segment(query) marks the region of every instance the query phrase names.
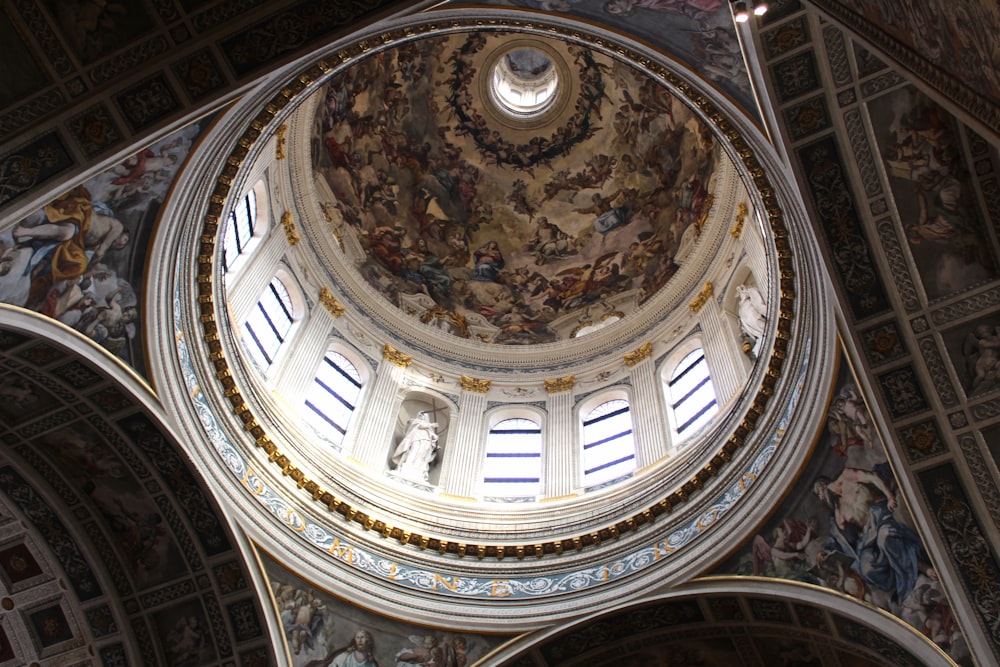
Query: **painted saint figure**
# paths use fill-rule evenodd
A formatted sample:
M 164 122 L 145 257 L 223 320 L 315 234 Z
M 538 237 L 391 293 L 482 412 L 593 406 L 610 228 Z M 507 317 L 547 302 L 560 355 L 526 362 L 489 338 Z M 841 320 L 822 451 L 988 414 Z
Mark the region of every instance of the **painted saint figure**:
M 429 467 L 435 458 L 439 448 L 438 443 L 437 424 L 430 422 L 427 412 L 422 412 L 407 421 L 405 435 L 396 448 L 392 457 L 395 472 L 404 477 L 417 481 L 424 482 L 428 480 Z

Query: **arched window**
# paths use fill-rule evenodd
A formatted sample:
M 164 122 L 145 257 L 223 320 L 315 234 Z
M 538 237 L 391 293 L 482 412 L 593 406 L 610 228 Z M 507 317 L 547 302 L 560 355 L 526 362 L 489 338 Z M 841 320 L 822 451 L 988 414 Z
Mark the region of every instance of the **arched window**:
M 255 192 L 252 188 L 229 214 L 223 239 L 224 270 L 229 271 L 238 257 L 246 251 L 254 235 L 256 222 L 257 205 Z
M 589 412 L 583 420 L 583 441 L 584 487 L 591 487 L 627 475 L 635 470 L 635 444 L 629 402 L 624 399 L 613 399 L 602 403 Z
M 709 367 L 702 348 L 697 348 L 686 355 L 675 368 L 668 383 L 668 399 L 673 415 L 673 424 L 675 432 L 680 440 L 690 437 L 711 420 L 718 411 L 716 396 L 710 375 Z
M 487 439 L 483 491 L 484 497 L 535 497 L 541 493 L 541 458 L 542 440 L 540 423 L 526 418 L 508 418 L 497 423 L 490 429 Z
M 258 302 L 244 322 L 245 344 L 254 359 L 264 371 L 269 368 L 282 344 L 285 340 L 293 322 L 293 307 L 291 298 L 284 283 L 277 275 L 265 289 Z
M 342 354 L 330 348 L 320 364 L 305 402 L 306 406 L 309 410 L 307 414 L 310 423 L 322 431 L 329 441 L 340 444 L 345 436 L 362 387 L 362 378 L 355 365 Z

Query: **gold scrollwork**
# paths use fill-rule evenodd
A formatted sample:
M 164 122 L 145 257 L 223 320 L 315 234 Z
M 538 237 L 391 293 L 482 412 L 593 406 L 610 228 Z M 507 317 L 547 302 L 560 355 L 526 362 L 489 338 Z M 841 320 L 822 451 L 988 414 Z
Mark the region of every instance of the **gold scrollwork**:
M 700 311 L 705 304 L 710 299 L 714 290 L 712 282 L 706 282 L 698 296 L 689 303 L 689 307 L 691 311 L 696 313 Z
M 281 160 L 287 158 L 286 145 L 286 137 L 288 129 L 287 125 L 283 124 L 276 129 L 276 160 Z
M 747 206 L 744 202 L 740 202 L 737 207 L 737 212 L 734 224 L 729 233 L 735 238 L 739 238 L 741 234 L 747 216 L 749 212 Z
M 652 344 L 648 340 L 646 343 L 638 348 L 634 351 L 624 355 L 624 363 L 629 367 L 633 367 L 643 360 L 650 357 L 652 353 Z
M 340 317 L 346 313 L 345 309 L 334 296 L 327 287 L 322 287 L 319 294 L 319 299 L 322 304 L 330 313 L 335 318 Z
M 383 353 L 384 358 L 390 363 L 404 369 L 412 364 L 413 358 L 397 350 L 387 342 L 384 346 Z
M 461 386 L 463 390 L 475 393 L 487 393 L 491 387 L 491 380 L 483 379 L 477 379 L 462 375 L 460 379 Z
M 572 389 L 575 383 L 575 375 L 571 375 L 562 378 L 554 379 L 548 379 L 544 380 L 544 385 L 547 393 L 556 393 Z
M 285 233 L 288 243 L 293 246 L 299 242 L 300 238 L 295 228 L 291 212 L 287 210 L 282 216 L 280 221 Z

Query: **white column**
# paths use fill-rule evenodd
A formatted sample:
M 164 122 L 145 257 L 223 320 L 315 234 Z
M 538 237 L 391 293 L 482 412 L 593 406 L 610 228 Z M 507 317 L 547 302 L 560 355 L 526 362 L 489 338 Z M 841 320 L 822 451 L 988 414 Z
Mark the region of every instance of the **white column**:
M 364 412 L 358 416 L 357 426 L 354 438 L 345 443 L 345 452 L 349 452 L 353 458 L 363 464 L 380 471 L 385 469 L 396 419 L 402 403 L 401 389 L 406 368 L 409 364 L 408 358 L 387 346 L 387 351 L 375 372 L 375 377 L 364 408 Z
M 630 375 L 632 387 L 632 399 L 630 407 L 635 437 L 636 459 L 636 466 L 640 469 L 652 464 L 667 455 L 667 426 L 663 402 L 654 364 L 650 355 L 631 365 Z
M 467 497 L 475 497 L 483 475 L 486 438 L 484 416 L 487 405 L 487 395 L 485 391 L 468 390 L 463 387 L 459 402 L 457 419 L 454 430 L 449 433 L 449 440 L 444 455 L 439 486 L 447 493 L 458 496 Z
M 280 371 L 275 380 L 276 390 L 290 405 L 299 405 L 304 399 L 314 377 L 316 368 L 326 349 L 327 337 L 332 325 L 331 317 L 319 304 L 310 312 L 306 321 L 302 322 L 289 346 L 288 354 L 284 355 Z
M 261 294 L 274 276 L 274 270 L 288 246 L 284 237 L 280 234 L 270 234 L 255 252 L 251 262 L 247 265 L 234 277 L 226 277 L 227 308 L 232 320 L 237 326 L 241 325 L 258 301 Z
M 743 356 L 741 341 L 737 340 L 723 319 L 724 315 L 715 299 L 710 297 L 699 312 L 699 318 L 703 331 L 703 341 L 705 354 L 711 374 L 712 382 L 720 404 L 725 403 L 743 386 L 745 380 L 742 362 Z
M 546 438 L 543 444 L 543 469 L 544 483 L 542 491 L 544 497 L 554 498 L 575 493 L 581 485 L 582 476 L 581 465 L 581 453 L 577 435 L 579 428 L 573 409 L 573 377 L 555 381 L 546 381 L 548 421 L 546 431 Z

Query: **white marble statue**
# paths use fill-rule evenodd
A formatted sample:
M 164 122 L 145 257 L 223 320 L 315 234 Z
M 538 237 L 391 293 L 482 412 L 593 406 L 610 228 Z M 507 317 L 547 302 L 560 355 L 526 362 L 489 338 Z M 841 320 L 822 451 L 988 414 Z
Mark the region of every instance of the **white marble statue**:
M 761 340 L 765 331 L 767 316 L 767 304 L 756 286 L 740 285 L 736 287 L 739 303 L 739 320 L 742 331 L 756 342 Z
M 424 482 L 428 480 L 429 467 L 435 458 L 439 449 L 438 444 L 437 424 L 430 422 L 427 412 L 422 412 L 408 420 L 404 437 L 397 446 L 392 457 L 395 472 L 399 475 L 415 481 Z

